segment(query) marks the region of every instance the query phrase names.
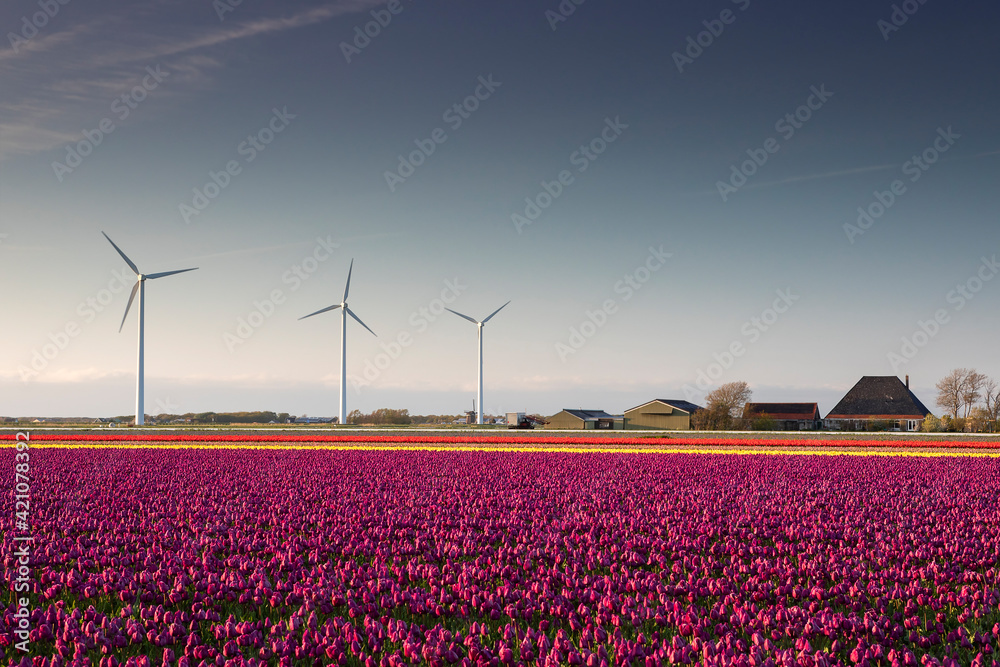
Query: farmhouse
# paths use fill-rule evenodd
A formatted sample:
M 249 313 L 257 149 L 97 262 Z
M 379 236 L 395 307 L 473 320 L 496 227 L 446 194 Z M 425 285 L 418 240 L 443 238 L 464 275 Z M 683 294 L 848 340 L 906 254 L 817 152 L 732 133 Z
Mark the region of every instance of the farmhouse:
M 624 418 L 627 429 L 691 430 L 691 419 L 694 413 L 703 408 L 699 406 L 684 400 L 664 399 L 656 399 L 625 411 Z
M 845 429 L 862 429 L 866 423 L 887 422 L 888 430 L 903 431 L 919 431 L 925 418 L 930 412 L 924 405 L 909 389 L 909 375 L 905 383 L 895 376 L 864 376 L 857 383 L 826 416 L 825 423 L 828 428 Z
M 593 429 L 608 430 L 620 430 L 624 428 L 624 417 L 611 415 L 601 410 L 565 409 L 550 418 L 545 426 L 546 429 L 578 429 L 589 430 Z
M 743 418 L 750 420 L 761 417 L 769 417 L 775 421 L 778 429 L 783 430 L 812 430 L 818 428 L 822 422 L 817 403 L 747 403 L 744 408 Z

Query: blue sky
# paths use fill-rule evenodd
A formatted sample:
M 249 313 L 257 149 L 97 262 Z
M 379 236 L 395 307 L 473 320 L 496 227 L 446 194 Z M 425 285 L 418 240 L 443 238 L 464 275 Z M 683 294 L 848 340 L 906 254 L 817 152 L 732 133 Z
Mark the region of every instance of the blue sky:
M 816 400 L 824 413 L 863 375 L 909 375 L 918 396 L 931 405 L 934 383 L 953 367 L 970 366 L 1000 378 L 997 202 L 1000 170 L 999 82 L 987 65 L 1000 61 L 1000 6 L 977 4 L 732 2 L 622 3 L 560 3 L 351 2 L 13 2 L 0 10 L 0 271 L 7 319 L 0 356 L 0 415 L 128 415 L 134 390 L 135 313 L 117 333 L 128 295 L 114 276 L 127 268 L 100 234 L 103 229 L 147 273 L 198 266 L 198 271 L 147 283 L 146 412 L 271 409 L 321 416 L 337 413 L 339 315 L 297 319 L 340 300 L 349 263 L 355 259 L 350 305 L 380 337 L 349 323 L 349 408 L 408 407 L 413 413 L 453 413 L 470 407 L 476 384 L 476 328 L 439 308 L 445 305 L 479 318 L 512 301 L 486 328 L 486 410 L 553 413 L 567 406 L 621 411 L 655 397 L 697 399 L 718 382 L 748 380 L 758 400 Z

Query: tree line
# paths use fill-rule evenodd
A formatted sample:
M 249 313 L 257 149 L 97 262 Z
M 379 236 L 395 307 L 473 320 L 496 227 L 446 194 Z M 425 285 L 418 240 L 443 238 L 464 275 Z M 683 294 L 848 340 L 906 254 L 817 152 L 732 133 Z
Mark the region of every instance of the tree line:
M 973 369 L 959 368 L 953 370 L 936 384 L 937 392 L 936 404 L 945 411 L 940 420 L 932 415 L 924 421 L 924 430 L 935 431 L 952 431 L 993 432 L 997 431 L 1000 418 L 1000 384 L 994 379 Z
M 261 411 L 249 411 L 245 412 L 210 412 L 175 414 L 162 413 L 154 416 L 146 416 L 150 422 L 166 423 L 171 422 L 197 424 L 265 424 L 274 423 L 279 424 L 294 423 L 298 416 L 285 412 Z M 349 413 L 346 424 L 363 425 L 405 425 L 450 424 L 457 419 L 464 419 L 466 415 L 410 415 L 407 409 L 380 408 L 368 414 L 356 409 Z M 108 421 L 127 423 L 133 421 L 134 415 L 121 415 L 112 418 Z M 16 419 L 0 417 L 0 424 L 7 420 L 17 423 Z M 299 418 L 305 419 L 307 415 L 301 414 Z M 333 417 L 333 423 L 337 423 L 337 418 Z
M 407 409 L 398 409 L 382 408 L 369 413 L 364 413 L 356 409 L 349 413 L 347 420 L 347 424 L 364 425 L 416 425 L 439 424 L 451 424 L 457 419 L 463 419 L 466 415 L 410 415 Z
M 153 421 L 162 422 L 188 422 L 196 424 L 265 424 L 273 422 L 278 423 L 287 423 L 289 419 L 294 420 L 295 416 L 285 412 L 261 411 L 244 411 L 240 412 L 210 412 L 175 414 L 162 413 L 152 417 Z M 112 421 L 125 422 L 132 421 L 135 415 L 115 416 Z
M 397 425 L 410 425 L 414 422 L 407 409 L 398 409 L 382 408 L 366 414 L 356 409 L 348 413 L 347 424 Z

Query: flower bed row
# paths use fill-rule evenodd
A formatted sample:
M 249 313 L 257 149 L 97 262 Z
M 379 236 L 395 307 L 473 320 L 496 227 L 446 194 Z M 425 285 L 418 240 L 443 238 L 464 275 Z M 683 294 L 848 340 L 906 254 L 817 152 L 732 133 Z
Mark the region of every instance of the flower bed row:
M 256 443 L 375 443 L 398 444 L 480 444 L 529 447 L 533 445 L 678 446 L 689 445 L 752 448 L 778 448 L 801 447 L 830 448 L 880 448 L 983 449 L 1000 449 L 1000 442 L 937 440 L 876 440 L 768 438 L 630 437 L 528 436 L 461 435 L 441 435 L 313 434 L 303 435 L 201 434 L 97 433 L 52 434 L 38 433 L 30 435 L 33 442 L 134 442 L 193 443 L 197 442 Z M 0 440 L 14 441 L 15 434 L 0 434 Z

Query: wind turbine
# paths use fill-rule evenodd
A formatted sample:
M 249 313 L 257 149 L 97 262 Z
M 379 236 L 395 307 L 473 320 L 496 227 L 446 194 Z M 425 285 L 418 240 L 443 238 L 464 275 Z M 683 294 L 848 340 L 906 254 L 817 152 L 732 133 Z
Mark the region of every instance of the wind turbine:
M 138 337 L 137 370 L 136 405 L 135 424 L 140 426 L 144 424 L 144 288 L 146 279 L 154 279 L 195 270 L 195 268 L 148 274 L 141 274 L 137 267 L 113 241 L 102 231 L 105 237 L 136 275 L 137 280 L 132 289 L 128 303 L 119 329 L 121 333 L 126 318 L 137 292 L 139 296 L 138 305 Z
M 378 337 L 348 306 L 347 302 L 353 265 L 352 258 L 349 270 L 343 300 L 340 304 L 333 305 L 300 318 L 300 320 L 333 310 L 342 309 L 341 338 L 341 360 L 340 393 L 339 424 L 344 426 L 346 417 L 346 338 L 347 316 L 349 315 L 374 336 Z
M 468 316 L 448 308 L 446 310 L 472 323 L 477 325 L 478 331 L 479 354 L 478 373 L 478 393 L 477 424 L 483 424 L 483 329 L 484 325 L 510 302 L 509 301 L 488 316 L 483 321 L 478 321 Z

